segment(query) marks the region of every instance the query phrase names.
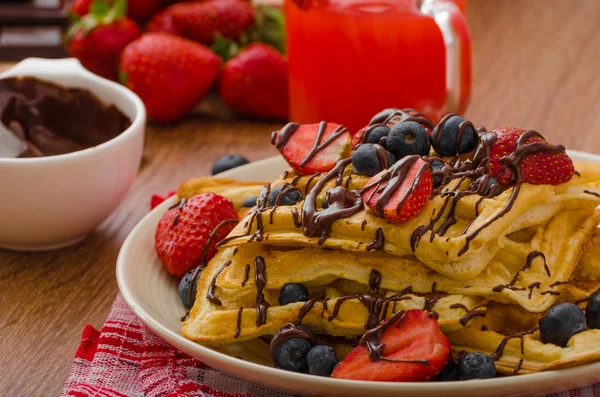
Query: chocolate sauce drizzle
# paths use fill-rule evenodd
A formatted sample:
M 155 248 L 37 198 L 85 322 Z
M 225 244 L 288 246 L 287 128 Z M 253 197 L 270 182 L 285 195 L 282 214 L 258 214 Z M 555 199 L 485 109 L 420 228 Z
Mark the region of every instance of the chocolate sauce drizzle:
M 327 199 L 328 207 L 319 211 L 317 208 L 317 197 L 327 183 L 334 178 L 342 176 L 345 167 L 351 163 L 351 159 L 347 158 L 338 162 L 333 169 L 323 176 L 305 198 L 302 209 L 302 225 L 304 234 L 309 237 L 319 237 L 319 245 L 322 245 L 331 232 L 333 223 L 338 220 L 349 217 L 361 211 L 364 207 L 362 198 L 355 195 L 342 186 L 338 186 L 329 190 L 327 194 Z
M 256 241 L 261 242 L 264 238 L 263 212 L 265 212 L 268 208 L 268 198 L 270 191 L 270 185 L 266 184 L 260 191 L 257 201 L 257 205 L 251 214 L 250 220 L 245 224 L 246 230 L 243 234 L 239 235 L 229 236 L 217 244 L 217 248 L 233 240 L 249 236 L 254 222 L 256 221 L 256 230 L 249 238 L 248 242 Z
M 459 321 L 462 326 L 466 326 L 469 321 L 473 318 L 478 317 L 485 317 L 485 310 L 478 310 L 486 305 L 479 305 L 469 310 L 464 304 L 460 303 L 456 303 L 449 306 L 449 308 L 454 309 L 459 308 L 463 309 L 467 312 Z
M 372 250 L 378 251 L 383 249 L 385 244 L 385 239 L 382 228 L 380 226 L 376 231 L 375 239 L 370 243 L 366 246 L 366 251 L 369 252 Z
M 537 251 L 533 251 L 528 254 L 525 265 L 516 273 L 512 279 L 509 284 L 501 284 L 493 288 L 493 292 L 500 292 L 505 289 L 516 291 L 525 290 L 525 288 L 518 288 L 514 287 L 514 285 L 518 279 L 518 276 L 523 272 L 530 268 L 534 259 L 538 257 L 542 257 L 544 264 L 544 268 L 549 278 L 551 276 L 549 267 L 547 266 L 546 259 L 544 253 Z M 531 299 L 531 292 L 536 283 L 535 283 L 527 287 L 531 289 L 529 296 Z M 537 287 L 539 288 L 539 284 Z
M 521 341 L 521 348 L 522 354 L 524 349 L 524 336 L 532 334 L 539 330 L 539 327 L 536 327 L 528 331 L 524 331 L 511 335 L 505 336 L 495 351 L 489 356 L 493 361 L 497 361 L 502 355 L 506 345 L 510 339 L 519 338 Z
M 175 216 L 173 220 L 173 226 L 177 226 L 178 224 L 179 219 L 181 211 L 184 209 L 185 205 L 187 202 L 187 197 L 186 199 L 185 197 L 181 199 L 180 202 L 170 207 L 169 210 L 174 208 L 177 207 L 178 207 L 178 212 Z
M 236 331 L 234 337 L 234 339 L 238 339 L 241 333 L 241 324 L 243 309 L 243 307 L 238 310 L 238 312 L 236 326 Z
M 598 197 L 600 197 L 600 194 L 596 192 L 593 192 L 588 190 L 584 190 L 584 193 L 592 195 Z
M 233 262 L 231 260 L 222 264 L 214 275 L 207 291 L 206 298 L 213 304 L 218 306 L 222 305 L 222 303 L 220 299 L 215 296 L 216 281 L 221 272 L 226 268 Z
M 397 360 L 384 357 L 385 344 L 381 344 L 382 333 L 388 328 L 396 323 L 396 327 L 400 327 L 405 317 L 406 313 L 405 311 L 397 311 L 390 319 L 382 321 L 380 324 L 366 332 L 362 337 L 359 343 L 359 345 L 367 346 L 369 357 L 372 361 L 385 361 L 401 363 L 418 364 L 427 366 L 430 364 L 429 360 Z
M 271 306 L 264 298 L 263 290 L 266 286 L 266 265 L 263 256 L 257 256 L 254 263 L 255 271 L 255 281 L 256 285 L 257 293 L 256 301 L 254 306 L 256 309 L 256 326 L 259 327 L 266 323 L 267 309 Z
M 251 264 L 246 264 L 245 269 L 244 278 L 241 285 L 243 286 L 241 287 L 245 287 L 246 284 L 249 279 L 250 265 Z

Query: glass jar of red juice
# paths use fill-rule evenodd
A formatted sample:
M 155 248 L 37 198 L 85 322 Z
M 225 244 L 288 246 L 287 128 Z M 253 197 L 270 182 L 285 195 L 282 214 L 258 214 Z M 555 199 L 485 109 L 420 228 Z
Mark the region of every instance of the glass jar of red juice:
M 285 0 L 286 25 L 290 80 L 290 120 L 302 123 L 326 121 L 344 124 L 353 132 L 365 126 L 374 114 L 385 108 L 415 108 L 437 122 L 446 112 L 463 112 L 469 100 L 471 83 L 471 40 L 465 17 L 455 3 L 446 0 Z

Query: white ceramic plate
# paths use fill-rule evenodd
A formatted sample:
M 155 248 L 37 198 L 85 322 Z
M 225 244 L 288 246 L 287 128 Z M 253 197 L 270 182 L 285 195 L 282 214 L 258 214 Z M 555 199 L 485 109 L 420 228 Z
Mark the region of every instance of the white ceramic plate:
M 600 362 L 569 369 L 529 375 L 463 382 L 391 383 L 341 380 L 294 373 L 232 357 L 187 340 L 180 335 L 180 319 L 186 312 L 177 295 L 177 281 L 166 272 L 155 254 L 154 245 L 154 232 L 161 216 L 177 199 L 172 198 L 147 215 L 133 230 L 122 247 L 117 261 L 117 280 L 123 296 L 140 320 L 171 345 L 217 369 L 237 377 L 269 387 L 297 394 L 317 396 L 372 397 L 413 397 L 444 396 L 453 397 L 476 396 L 537 396 L 584 386 L 600 381 Z M 224 173 L 219 176 L 243 180 L 274 180 L 287 166 L 281 157 L 275 157 L 247 165 Z M 264 354 L 264 341 L 242 343 L 234 354 L 259 362 L 269 363 Z M 600 162 L 600 156 L 570 150 L 569 155 L 576 160 Z

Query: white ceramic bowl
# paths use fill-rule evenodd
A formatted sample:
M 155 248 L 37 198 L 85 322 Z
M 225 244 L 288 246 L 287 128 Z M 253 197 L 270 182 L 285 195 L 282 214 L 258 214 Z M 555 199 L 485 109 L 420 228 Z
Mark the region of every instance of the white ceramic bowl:
M 155 229 L 161 217 L 177 199 L 173 197 L 162 204 L 149 214 L 135 227 L 122 246 L 117 263 L 117 279 L 122 295 L 140 320 L 171 345 L 215 368 L 237 377 L 275 389 L 305 396 L 366 397 L 459 397 L 472 396 L 476 397 L 507 396 L 532 397 L 561 392 L 595 383 L 600 381 L 600 362 L 562 370 L 527 375 L 461 382 L 394 383 L 358 381 L 327 378 L 295 373 L 273 368 L 268 353 L 268 345 L 260 340 L 239 343 L 228 351 L 230 356 L 186 339 L 180 335 L 181 325 L 180 318 L 187 311 L 178 298 L 177 281 L 164 269 L 156 255 L 154 247 Z M 284 160 L 279 156 L 246 165 L 224 173 L 219 176 L 243 180 L 274 180 L 286 167 Z M 569 155 L 576 160 L 600 163 L 600 156 L 581 152 L 569 151 Z M 592 391 L 588 389 L 573 395 L 592 396 Z
M 28 76 L 52 82 L 62 86 L 88 89 L 106 104 L 113 104 L 129 117 L 132 123 L 128 129 L 112 140 L 92 148 L 63 155 L 25 159 L 0 158 L 0 247 L 17 250 L 45 250 L 63 247 L 77 242 L 83 239 L 115 210 L 135 179 L 142 157 L 146 119 L 145 107 L 139 97 L 125 87 L 87 72 L 76 59 L 49 60 L 30 57 L 4 73 L 0 74 L 0 78 L 16 76 L 23 77 Z

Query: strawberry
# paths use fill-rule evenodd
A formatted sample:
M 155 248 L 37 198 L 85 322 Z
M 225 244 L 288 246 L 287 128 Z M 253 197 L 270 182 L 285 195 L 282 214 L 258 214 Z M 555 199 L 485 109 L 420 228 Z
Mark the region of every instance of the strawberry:
M 523 182 L 536 185 L 543 184 L 558 185 L 569 181 L 573 176 L 575 171 L 573 163 L 569 156 L 563 151 L 561 152 L 540 152 L 526 155 L 521 162 L 521 173 Z M 508 166 L 503 170 L 501 175 L 499 175 L 503 165 L 499 160 L 505 156 L 509 155 L 515 151 L 519 137 L 527 131 L 519 128 L 507 127 L 503 127 L 491 131 L 496 134 L 497 138 L 490 152 L 490 170 L 499 182 L 504 185 L 509 185 L 513 183 L 513 172 Z M 540 137 L 531 137 L 525 143 L 532 143 L 537 142 L 548 143 L 546 140 Z
M 287 63 L 283 55 L 273 48 L 263 43 L 253 43 L 241 51 L 238 55 L 226 62 L 220 80 L 218 89 L 221 99 L 236 111 L 247 114 L 266 118 L 283 119 L 288 118 L 288 82 Z
M 377 209 L 377 201 L 389 183 L 388 175 L 391 170 L 385 170 L 371 178 L 365 187 L 373 186 L 363 190 L 362 195 L 363 200 L 366 205 L 380 216 L 393 223 L 400 223 L 412 219 L 427 205 L 433 189 L 431 169 L 424 160 L 419 158 L 410 168 L 404 179 L 395 191 L 391 195 L 382 208 Z M 422 166 L 427 167 L 422 173 L 414 190 L 412 186 Z M 398 206 L 401 200 L 408 192 L 408 197 L 399 209 Z M 392 179 L 397 177 L 392 174 Z
M 211 193 L 204 193 L 193 197 L 186 201 L 182 200 L 180 204 L 169 209 L 160 220 L 155 233 L 155 248 L 158 256 L 169 273 L 177 277 L 182 277 L 188 272 L 199 265 L 202 258 L 204 248 L 213 232 L 221 222 L 232 219 L 237 221 L 238 217 L 232 202 L 221 196 Z M 226 237 L 235 226 L 235 221 L 224 225 L 216 231 L 215 236 L 208 247 L 204 260 L 205 265 L 215 255 L 217 243 Z
M 97 2 L 92 5 L 91 13 L 85 16 L 78 22 L 71 26 L 66 37 L 66 44 L 69 55 L 80 60 L 83 66 L 94 73 L 111 80 L 117 80 L 117 72 L 119 56 L 126 45 L 140 36 L 141 32 L 137 24 L 125 16 L 126 0 L 117 0 L 111 9 L 105 2 Z
M 180 34 L 175 25 L 172 17 L 168 9 L 156 13 L 146 25 L 146 32 L 163 32 L 168 33 L 179 36 Z
M 449 357 L 450 347 L 449 341 L 439 328 L 437 320 L 430 317 L 429 313 L 421 310 L 409 310 L 402 316 L 395 316 L 385 321 L 392 321 L 397 318 L 394 322 L 384 329 L 381 335 L 381 340 L 379 344 L 383 345 L 383 358 L 390 360 L 398 360 L 398 362 L 383 360 L 371 360 L 367 346 L 362 343 L 351 351 L 333 371 L 332 377 L 345 379 L 396 382 L 420 382 L 429 380 L 436 376 L 444 367 Z M 400 362 L 401 360 L 426 360 L 429 364 Z
M 165 0 L 127 0 L 127 16 L 136 21 L 144 21 L 158 11 L 163 4 Z M 114 1 L 103 0 L 74 0 L 71 4 L 69 11 L 74 18 L 82 17 L 89 13 L 92 5 L 95 1 L 99 1 L 108 4 L 112 4 Z
M 156 13 L 161 7 L 164 4 L 165 0 L 128 0 L 128 11 L 127 13 L 129 17 L 137 21 L 145 21 Z
M 78 19 L 84 16 L 89 13 L 91 4 L 96 0 L 73 0 L 70 5 L 69 10 L 70 14 L 72 15 L 74 19 Z
M 167 199 L 173 196 L 178 192 L 174 191 L 169 191 L 165 197 L 155 194 L 151 195 L 150 208 L 152 210 L 156 207 L 162 203 Z
M 172 16 L 176 26 L 183 36 L 207 45 L 213 44 L 216 32 L 229 39 L 235 40 L 239 38 L 242 32 L 249 28 L 253 24 L 254 16 L 252 8 L 247 2 L 238 0 L 208 0 L 174 4 L 168 8 L 169 12 Z
M 340 125 L 333 123 L 326 123 L 326 129 L 319 142 L 321 144 L 327 141 L 332 135 L 335 132 L 339 134 L 338 138 L 322 149 L 317 151 L 311 159 L 303 165 L 317 140 L 320 127 L 324 122 L 320 124 L 310 124 L 300 125 L 291 134 L 287 142 L 281 142 L 282 136 L 281 131 L 273 134 L 273 142 L 277 147 L 288 164 L 301 175 L 305 175 L 330 171 L 339 160 L 348 157 L 351 152 L 351 136 L 347 129 Z M 285 128 L 289 128 L 292 124 L 288 124 Z
M 192 41 L 165 33 L 146 33 L 126 47 L 121 55 L 120 70 L 121 82 L 140 96 L 146 106 L 149 117 L 160 123 L 165 123 L 179 120 L 192 110 L 195 105 L 208 93 L 217 78 L 221 64 L 220 58 L 205 46 Z

